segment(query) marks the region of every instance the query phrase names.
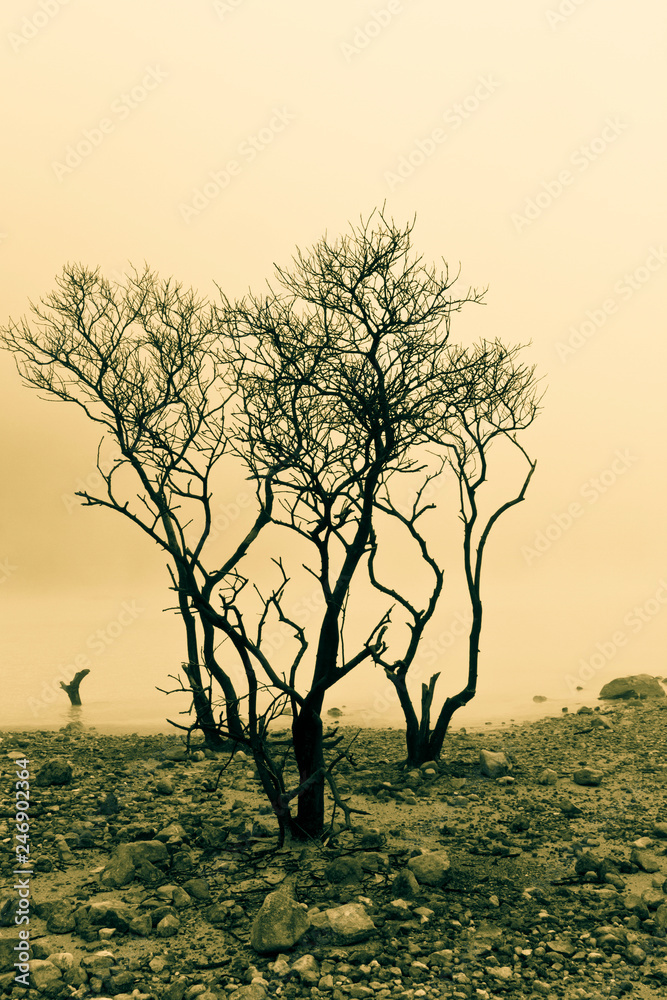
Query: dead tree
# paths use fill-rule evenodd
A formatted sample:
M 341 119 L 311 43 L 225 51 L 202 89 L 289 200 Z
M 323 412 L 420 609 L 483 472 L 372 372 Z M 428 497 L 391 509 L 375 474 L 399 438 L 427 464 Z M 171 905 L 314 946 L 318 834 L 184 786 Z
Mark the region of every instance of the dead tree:
M 14 353 L 24 381 L 50 398 L 78 405 L 103 432 L 96 464 L 104 485 L 98 492 L 79 491 L 83 505 L 107 508 L 129 520 L 164 551 L 185 632 L 189 681 L 198 722 L 210 746 L 220 742 L 209 699 L 204 694 L 207 677 L 212 676 L 224 694 L 228 727 L 233 734 L 241 736 L 237 692 L 216 659 L 212 627 L 193 610 L 195 597 L 208 601 L 216 586 L 236 564 L 270 518 L 270 486 L 261 483 L 257 517 L 251 531 L 234 546 L 223 566 L 211 569 L 205 563 L 212 522 L 211 479 L 227 449 L 226 409 L 231 391 L 228 371 L 212 349 L 219 333 L 220 311 L 213 315 L 210 307 L 173 281 L 162 281 L 148 269 L 128 275 L 124 285 L 110 283 L 96 270 L 69 264 L 57 280 L 57 289 L 33 308 L 31 318 L 10 323 L 2 333 L 2 344 Z
M 539 408 L 534 369 L 519 361 L 521 346 L 507 347 L 497 341 L 482 343 L 471 349 L 454 348 L 442 373 L 442 391 L 436 398 L 432 423 L 428 430 L 429 442 L 444 454 L 444 467 L 453 470 L 459 489 L 459 515 L 463 528 L 463 563 L 472 619 L 468 642 L 468 670 L 466 684 L 460 691 L 446 698 L 431 727 L 431 714 L 439 671 L 421 689 L 421 712 L 418 716 L 407 688 L 409 672 L 426 622 L 431 618 L 431 604 L 425 613 L 418 611 L 397 592 L 379 581 L 370 560 L 371 580 L 375 588 L 393 597 L 406 613 L 410 639 L 404 656 L 391 663 L 382 654 L 375 657 L 396 690 L 406 721 L 407 761 L 415 766 L 439 757 L 452 716 L 476 695 L 483 612 L 481 583 L 484 552 L 492 529 L 502 514 L 523 501 L 536 465 L 518 439 L 518 434 L 532 424 Z M 487 481 L 489 457 L 492 451 L 510 459 L 514 453 L 525 464 L 516 493 L 484 513 L 480 508 L 480 490 Z M 416 521 L 426 508 L 414 507 L 412 514 L 405 517 L 385 498 L 378 504 L 384 513 L 401 521 L 407 528 L 426 562 L 439 580 L 438 571 L 423 535 L 417 530 Z
M 321 591 L 324 608 L 321 619 L 310 627 L 312 651 L 306 658 L 311 679 L 299 682 L 295 663 L 284 691 L 290 695 L 293 714 L 292 735 L 302 783 L 294 826 L 301 836 L 320 836 L 324 820 L 324 776 L 322 708 L 326 692 L 354 669 L 380 654 L 391 601 L 349 651 L 345 641 L 347 619 L 358 632 L 365 616 L 354 600 L 356 581 L 365 580 L 367 563 L 378 542 L 374 529 L 378 501 L 388 480 L 419 468 L 415 450 L 435 427 L 433 393 L 442 390 L 442 360 L 446 355 L 450 316 L 468 302 L 481 302 L 482 293 L 469 291 L 460 298 L 452 297 L 453 280 L 410 255 L 412 224 L 401 228 L 378 213 L 338 240 L 322 239 L 309 254 L 298 252 L 291 269 L 277 269 L 278 291 L 245 300 L 236 307 L 236 363 L 241 406 L 236 416 L 240 427 L 234 447 L 258 484 L 271 472 L 274 501 L 272 520 L 304 539 L 313 555 L 304 565 Z M 259 657 L 251 651 L 249 669 L 265 671 L 274 684 L 276 680 Z
M 79 687 L 82 680 L 90 673 L 90 669 L 83 669 L 75 674 L 71 682 L 68 685 L 61 681 L 60 686 L 67 694 L 70 700 L 71 706 L 81 706 L 81 701 Z

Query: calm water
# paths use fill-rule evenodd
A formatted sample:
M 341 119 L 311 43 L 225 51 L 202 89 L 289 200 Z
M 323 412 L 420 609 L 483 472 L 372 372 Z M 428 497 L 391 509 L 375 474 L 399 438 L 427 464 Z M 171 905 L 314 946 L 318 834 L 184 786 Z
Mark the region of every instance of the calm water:
M 138 604 L 131 595 L 121 601 L 113 596 L 92 602 L 86 594 L 32 604 L 17 600 L 3 604 L 2 699 L 0 706 L 0 729 L 57 729 L 75 718 L 104 732 L 173 732 L 166 719 L 184 722 L 190 699 L 185 693 L 165 695 L 156 688 L 176 688 L 178 684 L 167 675 L 179 673 L 183 655 L 181 629 L 177 617 L 163 614 L 162 594 Z M 590 681 L 581 692 L 568 691 L 561 672 L 536 678 L 534 670 L 503 670 L 487 659 L 481 667 L 477 698 L 454 716 L 452 728 L 477 728 L 489 723 L 531 720 L 545 715 L 560 715 L 564 705 L 571 711 L 583 704 L 595 705 L 601 684 L 624 672 L 608 670 Z M 402 727 L 404 720 L 393 689 L 380 670 L 364 666 L 331 690 L 325 709 L 338 706 L 343 712 L 341 723 L 366 727 Z M 441 700 L 461 687 L 466 673 L 460 668 L 448 670 L 445 664 L 437 663 L 442 672 L 436 691 Z M 66 693 L 60 689 L 60 680 L 70 681 L 75 672 L 83 667 L 91 671 L 81 684 L 82 709 L 71 708 Z M 434 668 L 424 661 L 414 680 L 413 701 L 418 705 L 420 682 L 429 678 Z M 533 695 L 547 696 L 547 702 L 533 703 Z

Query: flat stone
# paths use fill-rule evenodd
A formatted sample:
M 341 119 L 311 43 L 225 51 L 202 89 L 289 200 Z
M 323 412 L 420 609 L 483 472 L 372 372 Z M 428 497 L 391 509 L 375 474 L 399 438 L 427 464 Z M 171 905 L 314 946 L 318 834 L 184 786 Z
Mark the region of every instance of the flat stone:
M 349 903 L 338 907 L 325 910 L 329 924 L 333 930 L 344 942 L 351 943 L 363 940 L 375 930 L 375 925 L 362 904 L 358 903 Z
M 579 785 L 595 787 L 600 785 L 604 776 L 604 772 L 588 767 L 577 769 L 573 774 L 573 782 Z

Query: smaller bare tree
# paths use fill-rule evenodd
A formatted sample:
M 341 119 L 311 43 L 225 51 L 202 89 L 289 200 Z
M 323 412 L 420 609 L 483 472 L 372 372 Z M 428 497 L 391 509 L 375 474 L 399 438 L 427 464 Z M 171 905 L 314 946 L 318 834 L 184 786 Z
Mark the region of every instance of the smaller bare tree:
M 532 424 L 540 406 L 534 370 L 519 360 L 521 346 L 507 347 L 500 342 L 483 342 L 472 349 L 453 347 L 442 373 L 441 391 L 434 399 L 432 420 L 425 432 L 430 442 L 443 456 L 440 471 L 450 467 L 458 482 L 461 520 L 463 527 L 463 564 L 472 617 L 468 643 L 468 670 L 466 686 L 445 700 L 432 727 L 431 713 L 439 672 L 432 675 L 428 684 L 421 684 L 421 713 L 418 717 L 407 687 L 408 676 L 426 625 L 433 615 L 442 584 L 442 574 L 416 521 L 433 505 L 421 504 L 422 486 L 410 514 L 402 514 L 387 494 L 376 503 L 381 512 L 400 521 L 406 527 L 436 582 L 427 608 L 420 612 L 401 593 L 378 580 L 374 557 L 368 562 L 372 586 L 392 598 L 405 611 L 410 638 L 403 657 L 390 663 L 383 651 L 374 656 L 395 688 L 406 720 L 407 761 L 414 766 L 439 757 L 452 716 L 476 695 L 483 614 L 482 593 L 482 568 L 486 545 L 494 525 L 505 512 L 522 502 L 536 466 L 517 437 Z M 480 510 L 480 490 L 487 481 L 490 452 L 503 443 L 528 466 L 516 493 L 484 515 Z

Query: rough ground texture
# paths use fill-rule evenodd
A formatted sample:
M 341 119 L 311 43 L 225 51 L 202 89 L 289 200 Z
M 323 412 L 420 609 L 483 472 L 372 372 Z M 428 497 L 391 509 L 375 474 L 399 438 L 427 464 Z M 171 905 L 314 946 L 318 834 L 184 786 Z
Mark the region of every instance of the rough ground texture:
M 401 766 L 405 746 L 401 731 L 362 731 L 338 776 L 350 805 L 369 813 L 352 815 L 355 830 L 337 830 L 325 844 L 291 844 L 275 852 L 277 825 L 260 795 L 251 763 L 240 755 L 219 775 L 224 758 L 184 753 L 178 739 L 169 737 L 111 737 L 71 729 L 59 733 L 5 734 L 2 744 L 0 947 L 0 996 L 260 1000 L 264 997 L 389 998 L 538 998 L 663 997 L 667 995 L 667 802 L 667 719 L 662 702 L 628 702 L 518 727 L 450 737 L 440 763 L 411 773 Z M 16 904 L 13 805 L 16 756 L 31 759 L 31 989 L 15 986 L 13 973 Z M 498 778 L 482 774 L 480 751 L 503 753 L 508 764 Z M 600 784 L 576 783 L 574 775 L 588 769 Z M 47 762 L 60 758 L 73 769 L 58 764 L 36 776 Z M 424 852 L 438 856 L 409 864 Z

